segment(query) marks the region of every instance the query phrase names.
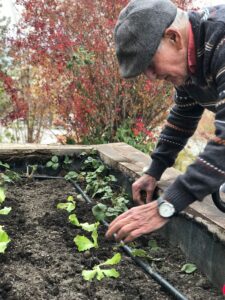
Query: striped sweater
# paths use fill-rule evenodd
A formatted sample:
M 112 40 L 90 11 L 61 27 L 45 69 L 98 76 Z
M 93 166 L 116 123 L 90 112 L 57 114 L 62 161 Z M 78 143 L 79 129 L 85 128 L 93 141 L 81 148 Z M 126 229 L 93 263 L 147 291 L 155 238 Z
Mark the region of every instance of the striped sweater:
M 183 86 L 176 88 L 175 97 L 175 104 L 172 108 L 169 115 L 165 126 L 161 133 L 156 149 L 151 155 L 152 159 L 151 165 L 146 173 L 154 177 L 159 180 L 165 169 L 173 165 L 178 154 L 184 147 L 189 137 L 192 136 L 205 109 L 212 110 L 215 114 L 215 137 L 211 140 L 209 140 L 204 150 L 198 157 L 194 163 L 189 166 L 186 172 L 178 177 L 173 184 L 171 184 L 165 192 L 164 197 L 174 205 L 177 211 L 181 211 L 194 201 L 201 200 L 207 195 L 218 190 L 220 185 L 225 182 L 225 5 L 222 5 L 204 9 L 200 12 L 189 11 L 189 19 L 193 30 L 196 52 L 196 71 Z

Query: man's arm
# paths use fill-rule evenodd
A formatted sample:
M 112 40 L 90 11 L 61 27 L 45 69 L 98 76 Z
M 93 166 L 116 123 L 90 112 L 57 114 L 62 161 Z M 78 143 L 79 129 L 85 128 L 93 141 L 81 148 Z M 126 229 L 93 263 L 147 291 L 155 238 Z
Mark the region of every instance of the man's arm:
M 181 88 L 176 90 L 174 99 L 175 101 L 175 106 L 171 110 L 169 115 L 165 126 L 160 135 L 158 143 L 156 148 L 151 156 L 152 162 L 149 168 L 145 173 L 153 177 L 158 181 L 165 169 L 173 165 L 178 154 L 184 147 L 191 136 L 192 136 L 196 129 L 199 121 L 201 118 L 204 108 L 199 105 Z
M 211 64 L 212 77 L 217 89 L 219 99 L 216 105 L 215 122 L 215 137 L 208 141 L 207 145 L 204 150 L 192 165 L 190 165 L 185 174 L 179 176 L 176 180 L 165 192 L 165 197 L 172 202 L 178 211 L 180 211 L 196 200 L 202 200 L 207 195 L 218 190 L 221 184 L 225 182 L 225 38 L 223 38 L 216 48 L 213 57 Z
M 152 154 L 152 162 L 150 166 L 143 176 L 134 183 L 132 187 L 133 199 L 137 204 L 143 204 L 143 199 L 141 199 L 141 192 L 142 190 L 146 191 L 146 202 L 148 203 L 152 200 L 152 196 L 157 183 L 165 169 L 173 165 L 178 154 L 184 147 L 188 140 L 193 134 L 196 129 L 203 112 L 204 108 L 197 104 L 194 99 L 188 96 L 186 92 L 181 88 L 176 90 L 175 99 L 175 106 L 171 110 L 167 120 L 167 122 L 159 137 L 159 141 L 155 150 Z

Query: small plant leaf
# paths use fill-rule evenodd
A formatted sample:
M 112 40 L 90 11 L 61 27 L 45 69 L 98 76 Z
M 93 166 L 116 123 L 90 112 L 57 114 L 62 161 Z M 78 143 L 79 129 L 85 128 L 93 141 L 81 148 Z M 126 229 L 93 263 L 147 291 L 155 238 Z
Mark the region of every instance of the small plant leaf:
M 68 202 L 70 203 L 58 203 L 57 206 L 58 209 L 62 209 L 66 210 L 70 213 L 71 212 L 75 209 L 75 203 Z
M 98 234 L 97 229 L 93 231 L 91 236 L 92 236 L 93 241 L 94 243 L 94 247 L 97 248 L 98 248 Z
M 120 274 L 118 271 L 117 272 L 115 268 L 111 268 L 113 269 L 102 270 L 105 276 L 108 277 L 112 277 L 117 278 L 121 275 Z
M 52 166 L 53 170 L 57 170 L 59 166 L 59 164 L 57 163 L 53 163 Z
M 52 167 L 53 164 L 52 161 L 48 161 L 46 164 L 47 167 Z
M 57 156 L 53 156 L 51 159 L 52 162 L 57 163 L 58 163 L 58 157 Z
M 152 239 L 148 241 L 148 245 L 152 251 L 158 251 L 160 248 L 158 245 L 156 240 Z
M 196 265 L 191 263 L 186 263 L 188 264 L 183 265 L 181 269 L 181 271 L 186 272 L 184 273 L 190 274 L 197 270 L 197 269 Z
M 142 257 L 147 257 L 148 256 L 147 252 L 143 249 L 134 249 L 133 248 L 132 253 L 133 256 Z
M 104 262 L 100 264 L 99 265 L 99 266 L 106 265 L 114 265 L 119 263 L 121 259 L 121 255 L 120 253 L 116 253 L 112 258 L 108 259 Z
M 98 204 L 94 206 L 93 205 L 92 212 L 95 218 L 99 221 L 103 220 L 105 218 L 105 214 L 107 210 L 107 206 L 101 203 Z
M 94 244 L 91 240 L 84 236 L 78 235 L 74 238 L 74 241 L 77 247 L 78 247 L 78 251 L 81 252 L 92 248 L 96 246 Z
M 64 177 L 66 180 L 75 179 L 80 175 L 74 171 L 71 171 L 67 173 Z
M 76 215 L 75 214 L 71 214 L 70 216 L 69 214 L 69 220 L 72 224 L 76 226 L 80 226 L 80 224 L 78 220 Z
M 11 183 L 12 181 L 9 176 L 5 175 L 6 174 L 1 173 L 1 179 L 5 182 Z
M 7 169 L 11 169 L 10 168 L 9 164 L 5 163 L 4 164 L 1 160 L 0 162 L 0 166 L 2 166 Z
M 5 192 L 4 188 L 0 187 L 0 203 L 3 203 L 5 199 L 6 195 L 5 197 Z
M 96 174 L 97 172 L 98 174 L 103 172 L 105 170 L 105 166 L 103 165 L 99 166 L 96 170 Z
M 83 278 L 86 280 L 92 280 L 95 276 L 96 275 L 97 280 L 101 280 L 105 277 L 111 277 L 118 278 L 120 275 L 114 268 L 110 269 L 101 269 L 100 266 L 105 265 L 112 265 L 120 263 L 121 257 L 120 253 L 116 253 L 113 257 L 98 265 L 94 266 L 95 267 L 91 270 L 84 270 L 82 273 Z
M 90 232 L 92 232 L 98 228 L 99 224 L 99 222 L 91 224 L 90 224 L 86 222 L 87 223 L 83 223 L 79 225 L 81 226 L 83 230 Z
M 67 201 L 71 202 L 75 202 L 74 201 L 73 195 L 72 197 L 71 195 L 67 197 Z
M 99 280 L 99 281 L 103 279 L 104 277 L 104 275 L 103 270 L 102 270 L 99 268 L 97 268 L 97 280 Z
M 11 210 L 11 207 L 5 207 L 2 209 L 0 209 L 0 215 L 8 215 Z
M 90 281 L 94 278 L 97 273 L 97 270 L 93 269 L 95 270 L 84 270 L 82 271 L 82 275 L 85 280 Z
M 3 230 L 3 226 L 0 226 L 0 253 L 4 253 L 6 249 L 8 244 L 10 241 L 10 239 L 7 233 Z

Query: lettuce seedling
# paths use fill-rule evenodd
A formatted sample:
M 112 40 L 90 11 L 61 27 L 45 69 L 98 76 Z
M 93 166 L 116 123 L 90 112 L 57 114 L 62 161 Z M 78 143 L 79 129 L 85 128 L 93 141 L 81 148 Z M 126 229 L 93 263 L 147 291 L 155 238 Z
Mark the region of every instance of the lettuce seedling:
M 11 207 L 5 207 L 2 209 L 0 209 L 0 215 L 8 215 L 11 210 Z
M 0 253 L 4 253 L 6 249 L 9 242 L 11 241 L 7 233 L 3 230 L 3 226 L 0 226 Z
M 190 274 L 196 271 L 197 269 L 196 265 L 191 263 L 186 263 L 188 264 L 185 264 L 182 266 L 181 271 L 185 272 L 186 274 Z
M 69 213 L 73 211 L 76 207 L 76 202 L 74 200 L 73 196 L 68 196 L 67 201 L 68 202 L 62 203 L 58 203 L 57 206 L 58 209 L 63 209 L 68 211 Z
M 77 214 L 71 214 L 70 216 L 69 214 L 69 219 L 70 223 L 72 223 L 74 225 L 79 227 L 80 225 L 79 221 L 76 215 Z
M 64 177 L 66 181 L 67 180 L 78 179 L 76 178 L 80 175 L 78 173 L 74 171 L 72 171 L 68 172 Z
M 88 238 L 85 236 L 77 235 L 74 239 L 74 241 L 77 247 L 78 247 L 78 251 L 80 252 L 88 250 L 92 248 L 98 248 L 98 234 L 97 230 L 99 225 L 99 222 L 93 223 L 94 224 L 84 223 L 80 223 L 78 222 L 80 227 L 84 230 L 90 232 L 92 232 L 91 236 L 93 240 L 92 242 L 89 238 Z M 73 217 L 74 220 L 78 221 L 77 218 L 75 218 Z
M 4 202 L 6 196 L 5 193 L 5 189 L 2 187 L 0 187 L 0 204 Z
M 114 265 L 119 263 L 121 259 L 121 255 L 120 253 L 116 253 L 111 259 L 107 259 L 105 262 L 101 263 L 98 265 L 94 266 L 92 270 L 84 270 L 82 271 L 82 275 L 85 280 L 90 281 L 95 277 L 98 279 L 96 280 L 101 280 L 105 277 L 111 277 L 118 278 L 120 274 L 119 273 L 119 272 L 115 270 L 115 268 L 108 269 L 104 269 L 100 268 L 101 266 L 110 265 Z
M 13 183 L 21 180 L 21 178 L 19 174 L 11 170 L 7 169 L 6 168 L 5 173 L 0 173 L 0 184 L 9 183 Z
M 51 160 L 46 163 L 46 167 L 52 168 L 53 170 L 57 170 L 59 166 L 59 160 L 58 156 L 53 156 L 51 159 Z
M 5 163 L 4 164 L 1 160 L 0 162 L 0 167 L 2 167 L 6 169 L 10 169 L 10 168 L 9 164 Z
M 92 211 L 93 214 L 96 219 L 100 221 L 104 220 L 106 215 L 107 207 L 105 204 L 99 203 L 97 205 L 93 206 Z
M 63 164 L 67 166 L 72 164 L 73 161 L 67 154 L 64 159 Z

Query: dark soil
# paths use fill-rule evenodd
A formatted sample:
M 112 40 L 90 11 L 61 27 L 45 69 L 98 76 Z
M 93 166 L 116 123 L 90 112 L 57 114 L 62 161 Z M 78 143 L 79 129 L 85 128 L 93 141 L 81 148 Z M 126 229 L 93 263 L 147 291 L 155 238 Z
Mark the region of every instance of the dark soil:
M 100 281 L 94 280 L 90 282 L 84 281 L 81 274 L 83 269 L 90 269 L 95 265 L 114 255 L 118 250 L 115 243 L 104 238 L 105 228 L 101 226 L 99 232 L 99 249 L 90 250 L 85 253 L 79 253 L 73 241 L 74 236 L 85 233 L 68 222 L 68 213 L 57 209 L 56 205 L 60 202 L 65 202 L 68 196 L 72 195 L 76 198 L 75 190 L 71 185 L 63 180 L 46 180 L 44 181 L 27 181 L 22 184 L 8 188 L 5 206 L 11 206 L 13 211 L 7 216 L 1 216 L 0 224 L 4 226 L 12 240 L 5 254 L 0 256 L 0 299 L 15 300 L 49 300 L 54 299 L 67 300 L 105 299 L 109 300 L 160 299 L 173 299 L 164 292 L 162 288 L 133 263 L 131 259 L 121 252 L 123 261 L 115 268 L 122 274 L 118 279 L 104 279 Z M 221 292 L 214 288 L 202 274 L 198 271 L 189 275 L 180 271 L 183 264 L 187 263 L 184 256 L 179 249 L 171 246 L 157 234 L 141 238 L 137 243 L 138 246 L 142 245 L 146 250 L 149 238 L 157 239 L 160 250 L 154 253 L 150 253 L 155 259 L 160 257 L 162 261 L 154 261 L 150 262 L 154 268 L 179 290 L 186 295 L 188 299 L 223 299 Z M 81 222 L 95 222 L 91 213 L 91 207 L 81 200 L 77 200 L 76 214 Z

